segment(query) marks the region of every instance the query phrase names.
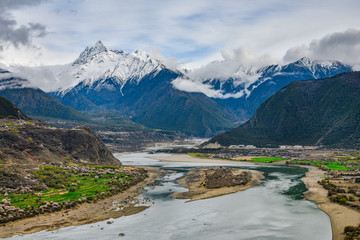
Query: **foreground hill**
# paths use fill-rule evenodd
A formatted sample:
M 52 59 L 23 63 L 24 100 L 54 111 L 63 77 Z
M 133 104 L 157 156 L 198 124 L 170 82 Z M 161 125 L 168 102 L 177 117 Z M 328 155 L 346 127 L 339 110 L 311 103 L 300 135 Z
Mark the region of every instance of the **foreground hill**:
M 95 134 L 89 128 L 83 127 L 78 127 L 70 130 L 66 129 L 49 128 L 46 124 L 32 120 L 24 114 L 13 104 L 5 98 L 0 97 L 0 113 L 2 118 L 0 120 L 0 160 L 5 166 L 16 165 L 21 165 L 36 166 L 43 163 L 60 162 L 66 160 L 75 162 L 91 164 L 114 165 L 120 165 L 119 161 L 117 160 Z
M 11 102 L 5 98 L 1 97 L 0 98 L 0 118 L 8 118 L 19 119 L 28 120 L 29 118 L 24 114 Z
M 242 125 L 227 132 L 219 135 L 210 140 L 210 142 L 217 142 L 223 145 L 252 144 L 258 146 L 293 145 L 297 144 L 304 145 L 320 145 L 330 147 L 343 147 L 350 148 L 355 147 L 360 148 L 360 72 L 350 72 L 341 74 L 330 78 L 293 82 L 283 88 L 263 103 L 257 110 L 253 118 Z
M 66 214 L 69 210 L 85 202 L 90 203 L 123 192 L 148 177 L 147 171 L 141 168 L 121 167 L 121 163 L 117 160 L 100 140 L 89 128 L 81 127 L 70 129 L 61 129 L 51 128 L 44 123 L 32 120 L 21 112 L 16 106 L 6 99 L 0 97 L 0 157 L 0 222 L 5 230 L 0 230 L 2 237 L 14 235 L 13 229 L 7 233 L 6 229 L 11 229 L 6 223 L 24 218 L 37 217 L 41 214 L 64 210 Z M 130 199 L 128 193 L 121 197 L 129 199 Z M 55 223 L 46 226 L 54 227 Z M 26 227 L 26 232 L 31 228 Z M 115 216 L 111 214 L 108 218 Z M 97 214 L 102 212 L 97 210 Z M 120 207 L 125 207 L 125 204 Z

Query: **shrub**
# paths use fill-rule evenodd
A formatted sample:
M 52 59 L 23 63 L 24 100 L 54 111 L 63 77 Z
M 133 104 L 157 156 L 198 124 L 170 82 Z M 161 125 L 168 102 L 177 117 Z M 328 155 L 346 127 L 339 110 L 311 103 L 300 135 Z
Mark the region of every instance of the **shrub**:
M 347 233 L 356 231 L 356 227 L 352 226 L 346 226 L 344 229 L 344 233 L 346 234 Z

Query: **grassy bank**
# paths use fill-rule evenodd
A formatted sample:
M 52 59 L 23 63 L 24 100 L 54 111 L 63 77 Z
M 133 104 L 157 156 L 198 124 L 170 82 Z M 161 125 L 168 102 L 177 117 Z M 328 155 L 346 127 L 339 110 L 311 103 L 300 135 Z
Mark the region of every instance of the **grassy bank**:
M 17 190 L 5 190 L 0 193 L 0 199 L 2 199 L 0 213 L 0 222 L 5 222 L 22 218 L 34 216 L 43 213 L 57 211 L 66 208 L 70 208 L 85 202 L 91 202 L 108 197 L 123 191 L 143 180 L 147 177 L 147 173 L 144 169 L 125 167 L 101 166 L 91 166 L 71 164 L 63 165 L 58 166 L 52 166 L 48 165 L 40 167 L 37 169 L 29 172 L 29 177 L 39 184 L 29 188 L 25 186 Z

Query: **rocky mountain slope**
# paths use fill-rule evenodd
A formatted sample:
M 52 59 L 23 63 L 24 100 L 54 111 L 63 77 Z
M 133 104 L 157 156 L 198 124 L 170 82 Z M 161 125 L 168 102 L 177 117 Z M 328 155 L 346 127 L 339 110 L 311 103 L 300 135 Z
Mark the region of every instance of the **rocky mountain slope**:
M 263 103 L 257 110 L 254 116 L 248 121 L 242 125 L 227 132 L 219 135 L 210 140 L 210 142 L 217 142 L 223 145 L 252 144 L 258 146 L 297 145 L 317 145 L 331 147 L 360 147 L 360 71 L 340 74 L 330 78 L 292 82 L 283 88 Z

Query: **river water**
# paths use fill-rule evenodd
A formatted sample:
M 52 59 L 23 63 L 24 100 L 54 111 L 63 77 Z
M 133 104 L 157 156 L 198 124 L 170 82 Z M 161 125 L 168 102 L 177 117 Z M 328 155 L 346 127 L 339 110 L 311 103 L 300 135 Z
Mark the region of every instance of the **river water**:
M 191 168 L 198 166 L 210 166 L 209 164 L 191 163 L 163 162 L 147 158 L 157 156 L 144 153 L 115 154 L 121 162 L 127 165 L 157 166 L 166 169 L 170 169 L 175 172 L 165 175 L 159 185 L 146 188 L 144 193 L 137 197 L 142 198 L 148 198 L 152 199 L 151 207 L 144 211 L 134 215 L 113 219 L 114 224 L 107 224 L 106 221 L 93 224 L 63 228 L 52 232 L 45 231 L 23 236 L 16 236 L 10 239 L 34 239 L 38 240 L 45 239 L 82 239 L 86 240 L 95 239 L 107 240 L 114 239 L 156 240 L 179 239 L 206 239 L 213 240 L 267 239 L 271 240 L 280 239 L 330 240 L 332 236 L 329 217 L 323 212 L 317 208 L 315 203 L 305 200 L 302 194 L 307 189 L 300 179 L 305 175 L 306 170 L 298 167 L 274 166 L 237 165 L 221 164 L 221 165 L 263 171 L 266 177 L 261 184 L 245 191 L 234 193 L 214 198 L 185 203 L 186 200 L 171 199 L 168 195 L 173 192 L 186 191 L 186 189 L 176 184 L 175 180 Z M 125 236 L 120 238 L 119 234 L 124 232 Z M 221 166 L 218 164 L 211 164 L 211 166 Z

